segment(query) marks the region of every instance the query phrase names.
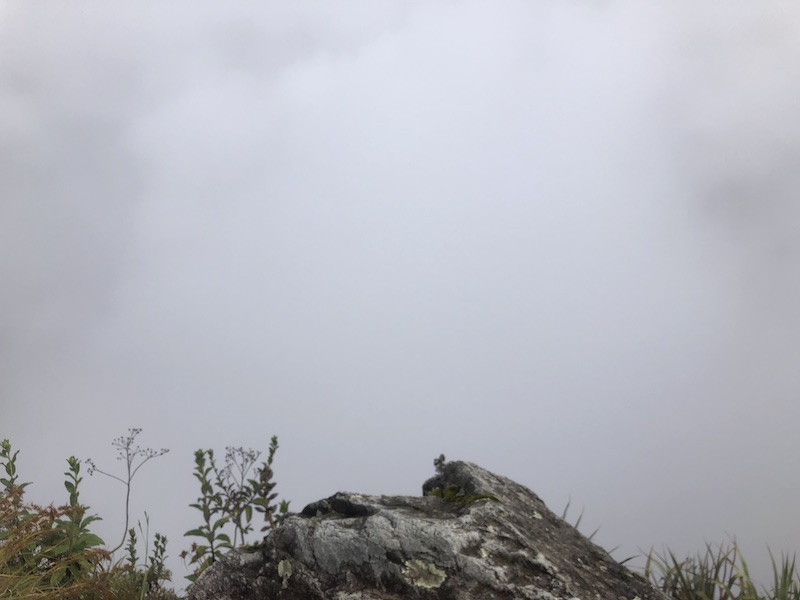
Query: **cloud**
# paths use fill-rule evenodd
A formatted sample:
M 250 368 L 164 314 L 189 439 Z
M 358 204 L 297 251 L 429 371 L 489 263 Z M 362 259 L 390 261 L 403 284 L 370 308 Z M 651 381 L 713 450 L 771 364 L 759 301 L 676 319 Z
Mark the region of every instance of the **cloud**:
M 310 500 L 341 487 L 412 493 L 421 479 L 415 467 L 444 450 L 483 463 L 555 497 L 579 490 L 628 545 L 692 538 L 705 517 L 710 537 L 737 524 L 756 494 L 728 506 L 742 479 L 776 483 L 775 458 L 791 453 L 797 343 L 795 163 L 799 138 L 794 116 L 797 10 L 790 4 L 702 3 L 447 3 L 293 4 L 289 7 L 144 2 L 133 5 L 10 5 L 0 17 L 0 183 L 0 272 L 5 306 L 0 318 L 0 379 L 16 435 L 36 441 L 43 431 L 81 431 L 46 450 L 97 455 L 93 428 L 113 430 L 108 439 L 145 420 L 156 442 L 185 457 L 199 445 L 258 444 L 277 431 L 286 445 L 289 495 Z M 778 540 L 779 527 L 765 517 L 748 531 Z M 60 478 L 38 446 L 35 467 Z M 620 512 L 621 498 L 635 498 L 638 508 Z M 176 496 L 192 498 L 191 481 Z

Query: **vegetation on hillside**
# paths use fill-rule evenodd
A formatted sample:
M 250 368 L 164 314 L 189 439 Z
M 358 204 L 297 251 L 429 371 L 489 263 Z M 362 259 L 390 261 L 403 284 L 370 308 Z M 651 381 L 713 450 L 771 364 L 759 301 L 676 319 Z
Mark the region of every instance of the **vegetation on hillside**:
M 111 550 L 90 528 L 100 518 L 80 501 L 81 462 L 73 456 L 67 460 L 64 485 L 69 495 L 68 504 L 41 506 L 25 501 L 24 494 L 29 482 L 20 483 L 16 465 L 19 451 L 14 451 L 8 439 L 0 442 L 0 597 L 28 600 L 144 600 L 176 600 L 180 597 L 169 586 L 172 574 L 163 566 L 167 556 L 167 537 L 155 532 L 150 548 L 149 518 L 145 512 L 145 525 L 129 529 L 129 502 L 132 479 L 144 463 L 167 452 L 140 448 L 134 444 L 140 429 L 133 429 L 113 442 L 127 468 L 123 478 L 100 469 L 88 459 L 89 473 L 98 472 L 126 485 L 125 525 L 121 543 Z M 254 529 L 253 514 L 262 514 L 265 524 L 260 531 L 274 530 L 288 514 L 288 501 L 277 501 L 272 466 L 279 442 L 273 435 L 266 460 L 256 467 L 261 452 L 232 447 L 227 448 L 222 468 L 218 466 L 213 450 L 196 450 L 194 475 L 200 486 L 200 496 L 189 506 L 201 512 L 202 524 L 184 535 L 200 539 L 180 554 L 193 570 L 187 578 L 191 581 L 232 548 L 243 544 Z M 679 560 L 669 549 L 660 554 L 649 551 L 643 575 L 666 594 L 678 600 L 800 600 L 800 583 L 794 558 L 772 556 L 773 580 L 770 588 L 759 589 L 750 576 L 746 562 L 734 540 L 728 547 L 708 545 L 703 554 Z M 113 553 L 124 546 L 124 557 L 115 561 Z
M 145 525 L 129 528 L 129 504 L 132 479 L 145 463 L 166 453 L 167 448 L 159 451 L 134 445 L 140 429 L 130 429 L 127 436 L 115 439 L 113 443 L 127 469 L 123 477 L 100 469 L 92 460 L 85 460 L 90 474 L 98 472 L 126 485 L 125 520 L 121 542 L 111 549 L 89 527 L 101 517 L 90 514 L 90 507 L 80 502 L 81 460 L 69 457 L 64 485 L 69 495 L 69 504 L 42 506 L 25 501 L 25 489 L 31 482 L 20 482 L 17 467 L 18 450 L 14 451 L 9 440 L 0 441 L 0 598 L 106 600 L 176 600 L 180 597 L 168 586 L 173 576 L 165 566 L 167 555 L 167 537 L 159 533 L 154 534 L 151 548 L 149 516 L 145 512 Z M 195 454 L 195 476 L 200 484 L 200 497 L 190 506 L 202 512 L 203 524 L 184 535 L 202 538 L 181 554 L 193 570 L 187 578 L 191 581 L 233 547 L 245 543 L 247 534 L 253 531 L 254 512 L 263 515 L 266 524 L 260 531 L 275 529 L 288 513 L 288 501 L 277 502 L 272 466 L 278 443 L 277 436 L 271 438 L 267 461 L 256 467 L 261 452 L 227 447 L 224 466 L 217 467 L 213 450 L 198 450 Z M 124 557 L 114 560 L 114 553 L 124 546 Z

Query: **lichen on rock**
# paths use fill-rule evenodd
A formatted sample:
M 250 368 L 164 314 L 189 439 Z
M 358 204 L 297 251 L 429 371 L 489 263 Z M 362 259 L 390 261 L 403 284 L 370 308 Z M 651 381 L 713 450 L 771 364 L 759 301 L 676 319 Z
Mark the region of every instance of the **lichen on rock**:
M 281 560 L 278 564 L 277 572 L 279 577 L 281 577 L 282 581 L 282 586 L 284 589 L 288 587 L 288 583 L 290 578 L 292 574 L 292 566 L 290 560 Z
M 405 562 L 405 567 L 403 570 L 403 574 L 407 581 L 418 587 L 431 588 L 438 588 L 446 579 L 446 573 L 437 568 L 435 564 L 425 562 L 416 559 Z

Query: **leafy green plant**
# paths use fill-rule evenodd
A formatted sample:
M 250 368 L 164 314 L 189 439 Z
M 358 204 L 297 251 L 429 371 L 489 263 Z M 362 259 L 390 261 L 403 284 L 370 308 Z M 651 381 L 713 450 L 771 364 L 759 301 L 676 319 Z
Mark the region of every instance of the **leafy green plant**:
M 138 579 L 136 571 L 138 560 L 138 554 L 137 552 L 138 542 L 135 528 L 131 528 L 128 533 L 128 543 L 125 548 L 127 555 L 125 569 L 128 573 L 128 577 L 132 582 L 136 583 Z
M 127 554 L 123 564 L 117 563 L 116 569 L 111 572 L 111 586 L 115 598 L 161 600 L 175 600 L 179 597 L 173 591 L 165 588 L 163 583 L 171 580 L 171 573 L 165 567 L 167 538 L 156 532 L 154 542 L 154 549 L 151 555 L 147 557 L 149 541 L 149 515 L 145 512 L 145 527 L 143 528 L 141 521 L 137 522 L 138 528 L 144 539 L 144 564 L 139 565 L 139 558 L 137 550 L 139 541 L 135 528 L 129 529 L 127 537 L 128 541 L 125 548 Z
M 189 506 L 200 511 L 203 517 L 203 524 L 199 527 L 186 532 L 185 536 L 201 538 L 204 543 L 192 543 L 190 551 L 185 551 L 180 555 L 185 559 L 189 556 L 189 564 L 195 565 L 195 572 L 186 578 L 194 582 L 200 573 L 223 556 L 225 551 L 245 542 L 246 535 L 252 531 L 253 510 L 264 514 L 267 524 L 262 530 L 275 529 L 288 513 L 289 502 L 285 501 L 275 505 L 276 494 L 274 488 L 272 465 L 278 446 L 277 436 L 272 436 L 267 461 L 255 470 L 254 477 L 248 477 L 261 452 L 249 449 L 226 447 L 225 467 L 221 469 L 217 467 L 213 450 L 196 450 L 195 455 L 195 468 L 193 474 L 200 484 L 201 496 Z M 224 530 L 229 525 L 233 527 L 233 538 Z
M 126 557 L 123 564 L 119 565 L 119 569 L 122 574 L 119 579 L 116 591 L 118 596 L 123 590 L 127 590 L 128 595 L 135 594 L 137 598 L 151 598 L 158 594 L 165 594 L 172 593 L 164 588 L 163 583 L 171 580 L 171 574 L 164 564 L 166 558 L 167 538 L 157 532 L 155 536 L 153 553 L 148 558 L 147 554 L 150 534 L 150 516 L 145 512 L 145 527 L 142 529 L 142 521 L 138 522 L 139 532 L 143 535 L 145 544 L 144 555 L 144 564 L 139 566 L 138 541 L 135 528 L 131 528 L 128 532 L 128 542 L 125 547 Z
M 231 541 L 229 535 L 221 530 L 231 517 L 224 514 L 224 501 L 221 493 L 214 489 L 214 482 L 213 475 L 218 475 L 213 450 L 199 450 L 195 451 L 195 467 L 193 475 L 200 483 L 201 497 L 189 506 L 201 511 L 204 523 L 199 527 L 188 531 L 183 535 L 199 537 L 205 540 L 206 544 L 192 543 L 189 564 L 196 565 L 195 572 L 186 578 L 193 583 L 202 571 L 224 555 L 222 550 L 231 548 Z M 185 559 L 190 554 L 185 551 L 180 556 Z
M 58 565 L 51 576 L 50 582 L 55 585 L 65 581 L 71 581 L 80 577 L 81 573 L 86 573 L 92 571 L 94 566 L 90 558 L 85 555 L 86 550 L 104 545 L 103 540 L 89 531 L 89 524 L 102 519 L 95 515 L 85 516 L 88 508 L 79 503 L 79 484 L 83 480 L 80 476 L 80 461 L 74 457 L 70 457 L 68 461 L 69 469 L 64 474 L 67 478 L 64 483 L 65 487 L 69 493 L 69 508 L 65 517 L 56 522 L 56 527 L 51 540 L 56 544 L 46 552 L 46 557 Z
M 11 445 L 8 439 L 0 440 L 0 461 L 7 476 L 0 478 L 0 483 L 3 487 L 3 492 L 10 494 L 17 492 L 21 492 L 31 483 L 26 483 L 16 484 L 18 477 L 16 473 L 16 462 L 19 452 L 18 450 L 12 454 L 11 449 Z
M 246 477 L 260 455 L 260 452 L 240 447 L 226 447 L 225 466 L 218 475 L 217 484 L 221 492 L 224 504 L 223 512 L 230 516 L 229 522 L 234 526 L 232 543 L 233 547 L 244 542 L 245 535 L 253 530 L 251 525 L 253 509 L 252 504 L 256 498 L 256 490 L 254 486 L 255 481 Z
M 100 563 L 109 560 L 110 555 L 98 546 L 103 544 L 101 539 L 89 531 L 89 525 L 100 517 L 86 515 L 88 508 L 79 503 L 80 461 L 73 457 L 67 460 L 69 466 L 64 484 L 69 494 L 69 504 L 57 508 L 53 506 L 44 507 L 24 502 L 23 495 L 26 484 L 17 484 L 16 463 L 18 452 L 12 452 L 8 439 L 0 443 L 0 463 L 8 476 L 1 481 L 3 488 L 0 492 L 0 596 L 6 595 L 68 598 L 78 594 L 86 594 L 90 586 L 89 581 Z
M 154 536 L 154 547 L 153 552 L 150 556 L 146 579 L 150 590 L 157 589 L 161 587 L 160 581 L 165 580 L 169 580 L 171 577 L 169 570 L 165 568 L 167 537 L 157 532 Z
M 41 507 L 30 504 L 23 504 L 5 493 L 0 499 L 0 518 L 3 527 L 0 545 L 0 597 L 30 596 L 58 588 L 50 583 L 54 565 L 44 556 L 49 547 L 48 539 L 53 535 L 55 523 L 66 514 L 64 510 L 51 507 Z M 18 510 L 24 507 L 24 515 Z
M 145 528 L 142 527 L 141 521 L 137 522 L 139 530 L 144 537 L 145 555 L 144 565 L 139 569 L 137 562 L 137 538 L 135 529 L 131 528 L 128 533 L 128 544 L 126 548 L 128 555 L 126 569 L 128 573 L 128 579 L 132 586 L 140 590 L 139 597 L 151 596 L 156 592 L 164 589 L 163 582 L 171 580 L 171 574 L 165 567 L 167 538 L 157 532 L 154 537 L 154 551 L 148 558 L 149 534 L 149 516 L 145 511 Z
M 0 515 L 0 542 L 3 542 L 8 535 L 10 530 L 20 523 L 29 513 L 23 505 L 24 490 L 30 483 L 16 484 L 18 479 L 16 463 L 19 451 L 13 452 L 9 439 L 5 439 L 0 442 L 0 462 L 7 476 L 0 478 L 1 489 L 0 496 L 4 501 L 3 506 L 3 511 Z
M 267 460 L 257 471 L 257 480 L 249 480 L 255 495 L 253 504 L 258 512 L 264 515 L 266 524 L 260 531 L 273 530 L 278 527 L 289 514 L 289 501 L 283 500 L 277 504 L 273 502 L 277 497 L 277 493 L 273 492 L 276 484 L 273 480 L 274 475 L 272 468 L 274 456 L 279 446 L 277 436 L 272 435 Z

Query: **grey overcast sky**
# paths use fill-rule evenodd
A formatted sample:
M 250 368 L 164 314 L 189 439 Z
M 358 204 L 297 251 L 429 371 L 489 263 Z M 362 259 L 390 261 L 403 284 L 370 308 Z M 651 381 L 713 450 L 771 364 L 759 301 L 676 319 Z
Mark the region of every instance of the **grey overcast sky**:
M 477 463 L 531 487 L 559 514 L 570 496 L 587 532 L 602 524 L 597 540 L 621 559 L 654 545 L 685 553 L 737 536 L 754 568 L 765 574 L 767 550 L 794 552 L 800 539 L 797 423 L 800 416 L 800 118 L 800 4 L 791 1 L 631 0 L 280 2 L 40 2 L 1 0 L 0 21 L 0 433 L 20 449 L 19 468 L 32 500 L 65 502 L 62 473 L 71 454 L 120 473 L 111 440 L 141 426 L 140 445 L 172 450 L 144 467 L 134 480 L 132 518 L 150 515 L 152 529 L 165 533 L 178 587 L 186 573 L 176 555 L 190 544 L 182 532 L 199 525 L 192 451 L 234 445 L 266 450 L 271 434 L 281 437 L 275 468 L 278 490 L 295 508 L 340 490 L 417 495 L 439 453 Z M 97 530 L 113 544 L 122 533 L 124 488 L 96 474 L 83 482 L 81 499 L 104 518 Z

